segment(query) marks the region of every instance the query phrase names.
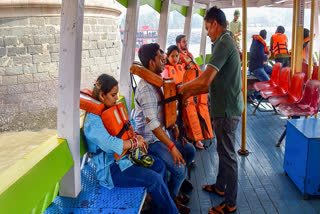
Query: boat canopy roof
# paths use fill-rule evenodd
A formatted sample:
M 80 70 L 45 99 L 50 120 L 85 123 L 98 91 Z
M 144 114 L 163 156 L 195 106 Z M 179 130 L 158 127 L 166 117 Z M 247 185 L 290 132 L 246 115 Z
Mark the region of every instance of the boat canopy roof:
M 242 0 L 177 0 L 172 0 L 172 4 L 177 6 L 178 7 L 187 7 L 191 5 L 193 1 L 194 1 L 193 6 L 198 9 L 205 9 L 208 7 L 216 6 L 220 8 L 238 8 L 242 7 Z M 293 8 L 293 0 L 247 0 L 247 7 L 274 7 Z M 141 0 L 140 3 L 142 5 L 144 4 L 148 4 L 156 10 L 161 8 L 161 0 Z M 311 0 L 305 0 L 305 8 L 310 8 L 311 4 Z M 127 5 L 127 0 L 116 0 L 125 6 Z M 178 10 L 185 10 L 182 8 L 174 8 L 174 6 L 171 10 L 175 9 L 180 12 L 182 12 Z

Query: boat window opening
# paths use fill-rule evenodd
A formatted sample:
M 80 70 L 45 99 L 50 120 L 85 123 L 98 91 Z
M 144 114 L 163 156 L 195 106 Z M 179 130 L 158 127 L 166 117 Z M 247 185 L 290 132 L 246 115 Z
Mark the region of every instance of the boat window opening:
M 193 55 L 195 58 L 199 56 L 200 50 L 200 46 L 201 36 L 203 21 L 203 17 L 198 14 L 193 14 L 191 19 L 191 32 L 189 40 L 189 44 L 188 49 Z
M 176 11 L 171 11 L 169 16 L 168 31 L 166 46 L 165 52 L 170 45 L 175 45 L 176 43 L 176 37 L 181 34 L 183 34 L 184 29 L 185 17 Z

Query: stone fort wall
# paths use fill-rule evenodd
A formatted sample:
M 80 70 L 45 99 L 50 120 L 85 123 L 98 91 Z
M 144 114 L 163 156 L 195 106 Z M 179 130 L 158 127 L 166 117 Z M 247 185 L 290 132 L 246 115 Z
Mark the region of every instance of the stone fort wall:
M 11 8 L 10 14 L 10 5 L 5 6 L 0 4 L 0 132 L 9 131 L 34 130 L 44 128 L 56 128 L 57 92 L 59 57 L 60 23 L 60 9 L 61 5 L 59 0 L 51 0 L 51 5 L 41 5 L 37 4 L 19 8 Z M 85 87 L 92 88 L 95 79 L 102 73 L 108 73 L 119 79 L 119 72 L 121 56 L 121 43 L 119 29 L 119 19 L 120 11 L 116 9 L 113 0 L 103 0 L 103 3 L 96 1 L 88 1 L 92 4 L 86 7 L 85 12 L 83 34 L 83 44 L 81 78 L 81 88 Z M 1 8 L 6 10 L 6 12 L 1 12 Z

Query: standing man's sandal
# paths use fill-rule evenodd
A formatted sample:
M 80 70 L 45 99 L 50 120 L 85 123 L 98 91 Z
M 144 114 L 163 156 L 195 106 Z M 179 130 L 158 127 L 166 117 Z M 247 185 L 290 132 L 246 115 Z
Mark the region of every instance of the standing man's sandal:
M 237 209 L 236 206 L 233 206 L 231 207 L 225 204 L 225 202 L 222 202 L 222 203 L 215 207 L 212 207 L 208 212 L 208 214 L 224 214 L 235 213 Z

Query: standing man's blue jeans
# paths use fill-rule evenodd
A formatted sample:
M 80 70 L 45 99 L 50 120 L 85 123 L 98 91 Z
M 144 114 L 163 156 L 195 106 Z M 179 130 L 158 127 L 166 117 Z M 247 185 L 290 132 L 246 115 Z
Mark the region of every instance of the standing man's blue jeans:
M 179 212 L 170 196 L 167 186 L 165 182 L 167 172 L 166 167 L 162 160 L 156 157 L 152 156 L 155 160 L 153 165 L 149 168 L 142 167 L 134 165 L 128 168 L 123 171 L 121 171 L 118 165 L 114 163 L 110 166 L 110 170 L 112 177 L 113 183 L 115 187 L 146 187 L 147 191 L 150 195 L 152 199 L 153 213 L 157 213 L 178 214 Z
M 170 194 L 173 200 L 178 196 L 178 194 L 180 187 L 187 175 L 187 167 L 185 166 L 181 163 L 180 167 L 179 168 L 178 164 L 174 165 L 174 160 L 167 146 L 162 143 L 163 142 L 157 141 L 154 143 L 150 144 L 148 149 L 149 153 L 163 160 L 168 170 L 170 171 L 171 175 L 170 179 L 168 183 L 168 186 Z M 187 164 L 191 162 L 194 157 L 195 151 L 195 149 L 193 145 L 189 143 L 190 144 L 184 144 L 184 148 L 186 155 L 186 160 L 185 161 Z M 175 142 L 176 146 L 179 151 L 183 154 L 181 142 Z
M 258 78 L 259 81 L 266 81 L 270 80 L 270 76 L 272 72 L 272 67 L 267 65 L 268 64 L 264 64 L 264 66 L 258 68 L 253 71 L 253 75 Z

